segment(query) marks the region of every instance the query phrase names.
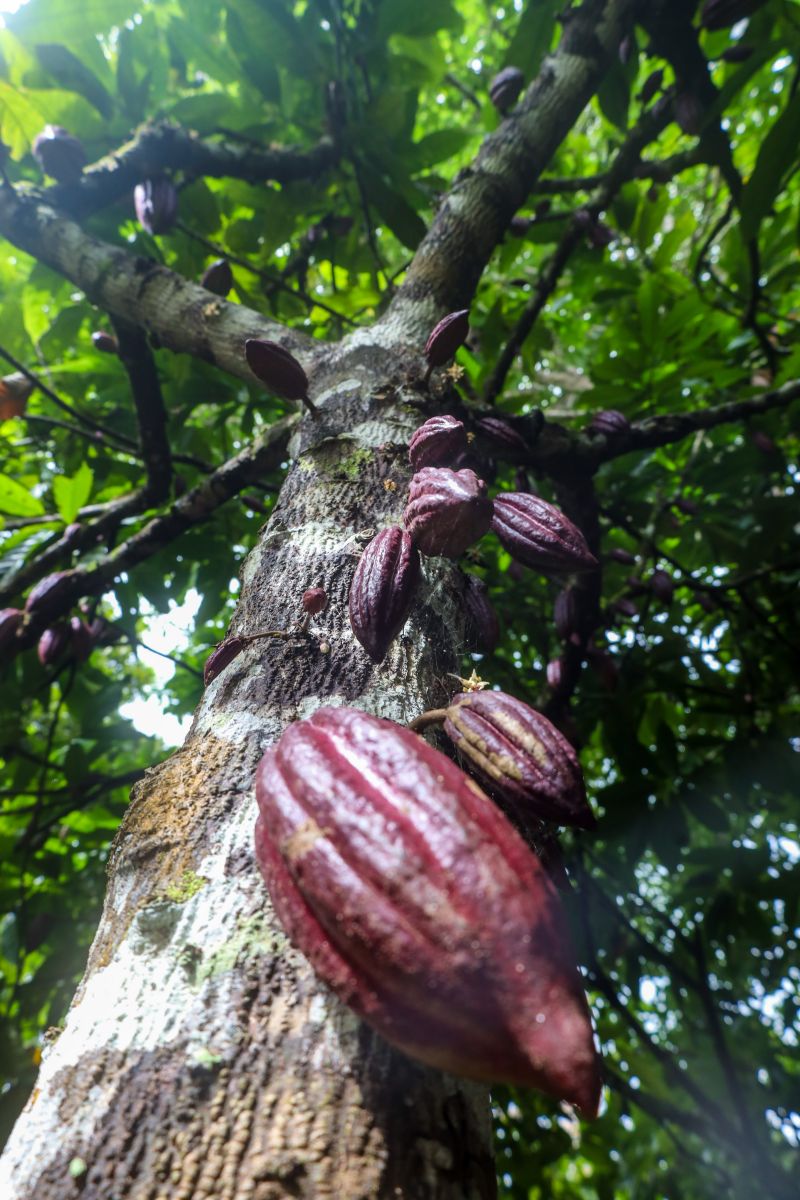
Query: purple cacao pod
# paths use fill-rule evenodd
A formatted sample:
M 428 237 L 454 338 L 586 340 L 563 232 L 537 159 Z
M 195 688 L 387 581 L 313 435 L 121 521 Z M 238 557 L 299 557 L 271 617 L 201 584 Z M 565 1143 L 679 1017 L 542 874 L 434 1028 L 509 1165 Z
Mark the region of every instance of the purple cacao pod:
M 530 227 L 533 219 L 519 214 L 512 217 L 508 226 L 508 232 L 511 237 L 524 237 Z
M 59 606 L 62 600 L 70 590 L 72 583 L 72 576 L 70 572 L 55 572 L 41 579 L 31 590 L 26 600 L 25 607 L 26 613 L 45 614 Z
M 639 101 L 643 104 L 647 104 L 661 89 L 663 84 L 664 74 L 663 69 L 657 69 L 648 76 L 641 89 L 638 96 Z
M 469 769 L 517 822 L 529 827 L 531 818 L 591 830 L 596 823 L 587 800 L 580 765 L 572 747 L 547 718 L 518 699 L 498 690 L 460 693 L 448 705 L 443 728 Z
M 601 249 L 606 247 L 612 243 L 617 236 L 612 228 L 607 224 L 599 220 L 594 220 L 587 229 L 587 239 L 590 246 L 596 249 Z
M 134 206 L 138 221 L 145 231 L 154 236 L 166 233 L 172 228 L 177 217 L 178 207 L 178 194 L 172 182 L 163 176 L 155 179 L 149 179 L 136 185 L 134 191 Z
M 548 662 L 546 666 L 546 678 L 548 686 L 554 690 L 558 689 L 561 685 L 563 674 L 563 662 L 561 658 L 556 658 Z
M 308 395 L 308 379 L 302 366 L 292 354 L 277 343 L 266 339 L 250 338 L 245 341 L 245 357 L 252 372 L 272 392 L 279 397 L 293 401 L 307 400 Z
M 661 569 L 657 569 L 652 572 L 649 581 L 650 587 L 654 595 L 665 604 L 670 604 L 672 600 L 674 592 L 674 582 L 671 576 L 665 571 Z
M 456 558 L 489 530 L 492 520 L 492 504 L 486 493 L 486 484 L 471 470 L 452 471 L 446 468 L 425 467 L 414 475 L 409 486 L 409 501 L 404 512 L 404 524 L 414 543 L 423 554 L 430 556 L 440 555 Z
M 738 43 L 733 43 L 721 56 L 722 61 L 732 64 L 738 64 L 746 61 L 751 57 L 755 50 L 755 46 Z
M 622 597 L 614 601 L 613 608 L 620 614 L 627 617 L 635 617 L 638 613 L 638 609 L 635 603 L 627 597 Z
M 69 184 L 75 183 L 80 179 L 87 160 L 86 154 L 80 140 L 59 125 L 46 125 L 42 132 L 35 137 L 32 147 L 32 153 L 44 173 L 60 183 Z
M 753 445 L 761 452 L 766 455 L 771 455 L 776 453 L 778 447 L 773 438 L 768 434 L 763 431 L 757 429 L 750 432 L 750 439 Z
M 495 498 L 492 526 L 504 548 L 522 564 L 547 572 L 572 572 L 590 569 L 597 565 L 597 561 L 591 553 L 581 532 L 558 508 L 529 493 L 504 493 Z
M 230 264 L 226 259 L 222 258 L 216 260 L 207 267 L 200 279 L 200 285 L 213 293 L 222 297 L 226 297 L 233 285 L 233 276 Z
M 464 423 L 449 414 L 430 418 L 414 432 L 409 442 L 408 457 L 414 472 L 427 466 L 431 467 L 453 465 L 461 454 L 467 452 L 467 438 Z
M 516 67 L 510 66 L 503 69 L 494 76 L 489 85 L 489 97 L 495 108 L 503 114 L 516 102 L 524 86 L 524 74 Z
M 469 309 L 464 309 L 448 314 L 438 322 L 428 337 L 424 351 L 426 359 L 430 368 L 442 366 L 452 358 L 457 350 L 465 341 L 469 331 Z
M 476 645 L 481 652 L 490 653 L 495 649 L 500 637 L 500 629 L 497 614 L 489 599 L 487 586 L 483 580 L 473 574 L 466 574 L 463 598 L 467 621 L 467 633 L 471 643 Z
M 697 136 L 701 133 L 704 122 L 704 109 L 698 98 L 693 93 L 685 92 L 679 92 L 676 96 L 673 103 L 673 110 L 676 122 L 681 130 L 689 136 Z
M 625 415 L 617 410 L 602 410 L 593 415 L 587 427 L 590 432 L 599 433 L 609 437 L 628 432 L 631 428 L 630 423 Z
M 766 3 L 766 0 L 705 0 L 700 17 L 700 23 L 706 30 L 713 31 L 724 29 L 753 14 Z
M 480 439 L 496 454 L 500 457 L 511 455 L 515 458 L 528 455 L 528 447 L 526 441 L 516 429 L 507 421 L 501 418 L 489 416 L 478 419 L 475 423 L 475 430 Z
M 627 565 L 632 565 L 636 563 L 636 557 L 632 554 L 622 548 L 616 547 L 609 552 L 609 558 L 619 563 Z
M 560 637 L 565 640 L 578 630 L 579 616 L 579 607 L 577 594 L 574 588 L 566 588 L 559 592 L 556 598 L 554 608 L 554 622 L 556 630 Z
M 391 643 L 406 622 L 421 575 L 419 554 L 409 535 L 399 527 L 393 526 L 379 532 L 366 547 L 359 560 L 349 591 L 349 614 L 353 633 L 373 661 L 381 663 Z
M 95 644 L 95 638 L 91 627 L 74 615 L 69 622 L 69 644 L 70 656 L 78 663 L 84 663 L 90 656 Z
M 0 656 L 13 645 L 17 632 L 21 625 L 25 614 L 21 610 L 11 607 L 0 610 Z
M 390 1042 L 417 1060 L 461 1076 L 531 1086 L 577 1105 L 587 1117 L 596 1114 L 601 1082 L 589 1015 L 560 899 L 543 866 L 499 810 L 448 758 L 406 728 L 350 708 L 321 708 L 310 718 L 292 723 L 259 762 L 255 784 L 259 813 L 255 831 L 255 855 L 276 913 L 289 938 L 338 997 Z
M 677 498 L 673 503 L 675 508 L 685 515 L 691 516 L 699 514 L 700 506 L 693 500 L 686 498 Z
M 301 602 L 304 611 L 311 616 L 319 615 L 325 608 L 327 604 L 327 595 L 323 588 L 311 588 L 304 591 Z
M 628 33 L 619 44 L 618 53 L 620 63 L 624 66 L 628 64 L 633 56 L 638 50 L 636 39 L 634 33 Z
M 217 645 L 208 657 L 204 665 L 204 685 L 208 686 L 221 672 L 233 660 L 244 650 L 246 643 L 245 639 L 234 635 L 227 638 Z
M 51 666 L 66 652 L 70 644 L 70 632 L 69 627 L 64 621 L 45 629 L 38 641 L 37 648 L 37 656 L 42 666 Z
M 94 331 L 91 335 L 91 340 L 95 349 L 102 353 L 112 354 L 116 355 L 120 352 L 116 337 L 104 331 Z

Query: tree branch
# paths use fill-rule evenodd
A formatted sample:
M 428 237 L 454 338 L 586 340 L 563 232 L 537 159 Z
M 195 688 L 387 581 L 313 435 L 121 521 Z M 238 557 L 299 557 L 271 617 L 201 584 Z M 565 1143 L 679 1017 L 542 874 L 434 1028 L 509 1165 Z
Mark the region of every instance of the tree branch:
M 172 472 L 170 447 L 166 431 L 167 417 L 155 364 L 147 338 L 141 330 L 118 317 L 111 317 L 119 348 L 119 357 L 128 375 L 136 413 L 140 447 L 147 475 L 146 482 L 141 492 L 141 499 L 145 505 L 162 503 L 169 494 Z
M 634 179 L 649 179 L 657 183 L 665 183 L 681 172 L 705 161 L 703 151 L 699 145 L 661 160 L 643 160 L 633 167 L 630 177 Z M 557 195 L 581 191 L 593 191 L 605 184 L 608 179 L 608 171 L 591 176 L 560 177 L 548 177 L 539 180 L 531 191 L 538 195 Z

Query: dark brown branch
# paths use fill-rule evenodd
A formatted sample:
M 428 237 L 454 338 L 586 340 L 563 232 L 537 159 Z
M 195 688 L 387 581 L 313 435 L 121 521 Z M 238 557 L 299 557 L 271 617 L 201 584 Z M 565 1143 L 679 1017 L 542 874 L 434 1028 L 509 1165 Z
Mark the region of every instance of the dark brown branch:
M 704 156 L 700 145 L 661 160 L 644 160 L 636 164 L 631 171 L 630 179 L 649 179 L 657 183 L 668 183 L 674 176 L 694 166 L 704 162 Z M 603 186 L 608 181 L 608 172 L 595 175 L 557 178 L 553 177 L 540 179 L 532 189 L 535 195 L 556 195 L 584 191 L 591 192 Z
M 624 183 L 629 179 L 643 148 L 660 134 L 670 120 L 671 107 L 669 98 L 665 97 L 645 113 L 639 122 L 628 134 L 601 186 L 594 194 L 589 202 L 574 214 L 555 251 L 539 275 L 534 294 L 526 306 L 485 385 L 484 400 L 491 404 L 502 389 L 509 370 L 557 284 L 571 256 L 586 236 L 587 216 L 593 221 L 606 209 Z
M 155 364 L 148 340 L 142 330 L 117 317 L 111 317 L 119 348 L 119 357 L 128 375 L 136 413 L 140 447 L 144 462 L 147 478 L 140 494 L 144 505 L 159 504 L 168 497 L 172 478 L 171 450 L 166 431 L 167 417 Z
M 47 190 L 46 197 L 50 203 L 73 216 L 84 217 L 126 196 L 131 197 L 135 184 L 151 175 L 180 171 L 191 177 L 209 176 L 238 178 L 254 183 L 270 181 L 282 183 L 316 178 L 336 162 L 337 152 L 331 139 L 324 137 L 312 148 L 267 146 L 231 137 L 210 141 L 168 120 L 143 125 L 129 142 L 85 171 L 80 182 L 73 185 L 57 185 Z

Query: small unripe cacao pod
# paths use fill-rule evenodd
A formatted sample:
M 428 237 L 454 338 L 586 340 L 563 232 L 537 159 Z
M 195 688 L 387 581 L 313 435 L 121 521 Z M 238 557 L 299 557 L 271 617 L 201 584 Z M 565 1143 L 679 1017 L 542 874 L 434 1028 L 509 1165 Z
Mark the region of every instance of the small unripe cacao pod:
M 531 828 L 531 818 L 590 830 L 597 824 L 587 801 L 580 765 L 571 745 L 547 718 L 520 700 L 498 690 L 460 693 L 447 706 L 443 728 L 469 769 L 507 811 L 513 820 L 524 828 Z
M 232 270 L 229 262 L 225 258 L 214 260 L 203 273 L 200 279 L 200 284 L 208 290 L 222 297 L 227 296 L 233 284 Z
M 137 184 L 134 190 L 134 205 L 137 218 L 142 227 L 150 234 L 154 236 L 166 233 L 172 228 L 177 217 L 178 207 L 178 194 L 172 182 L 163 176 Z
M 732 64 L 738 64 L 746 61 L 751 57 L 755 50 L 755 46 L 738 43 L 733 43 L 721 56 L 722 61 Z
M 292 401 L 306 400 L 308 395 L 308 379 L 302 366 L 295 357 L 278 343 L 265 339 L 252 338 L 245 341 L 245 356 L 252 373 L 276 395 Z
M 309 588 L 304 591 L 301 602 L 303 610 L 311 616 L 319 615 L 325 608 L 327 604 L 327 595 L 323 588 Z
M 204 665 L 204 683 L 207 687 L 221 672 L 224 668 L 240 654 L 246 645 L 245 638 L 233 635 L 223 640 L 209 655 Z
M 351 708 L 321 708 L 310 718 L 292 723 L 261 760 L 256 775 L 255 855 L 278 918 L 290 939 L 334 993 L 385 1038 L 413 1058 L 458 1075 L 534 1087 L 577 1105 L 587 1117 L 596 1113 L 601 1083 L 589 1016 L 560 900 L 547 872 L 498 808 L 446 757 L 408 729 Z
M 103 331 L 94 331 L 91 335 L 91 340 L 95 349 L 102 353 L 113 354 L 119 354 L 119 348 L 117 340 L 113 335 Z
M 96 639 L 90 626 L 75 615 L 69 620 L 69 649 L 71 657 L 78 663 L 83 663 L 88 659 L 94 647 Z
M 62 600 L 70 590 L 72 583 L 72 576 L 70 572 L 55 572 L 43 578 L 32 588 L 27 597 L 25 605 L 26 613 L 46 614 L 60 605 Z
M 514 458 L 527 457 L 528 449 L 526 441 L 516 429 L 507 421 L 501 418 L 489 416 L 478 419 L 475 423 L 475 431 L 481 440 L 496 454 L 500 457 L 510 456 Z
M 597 565 L 597 561 L 591 553 L 581 532 L 559 509 L 530 493 L 503 493 L 495 498 L 492 527 L 504 548 L 523 564 L 547 572 L 572 572 L 590 569 Z
M 614 547 L 609 554 L 609 558 L 619 563 L 627 565 L 633 565 L 637 561 L 634 555 L 620 547 Z
M 619 45 L 618 52 L 619 60 L 623 66 L 627 65 L 633 56 L 638 50 L 636 39 L 634 33 L 628 33 L 622 40 Z
M 466 574 L 463 598 L 467 620 L 467 636 L 480 652 L 491 653 L 499 642 L 500 630 L 497 614 L 489 599 L 487 586 L 483 580 L 473 574 Z
M 406 621 L 421 575 L 419 554 L 409 535 L 399 527 L 393 526 L 378 533 L 367 546 L 359 559 L 349 592 L 349 614 L 353 633 L 373 661 L 381 662 L 385 656 L 389 646 Z
M 698 98 L 691 92 L 679 92 L 674 99 L 673 108 L 676 122 L 682 131 L 690 136 L 697 136 L 701 133 L 704 122 L 704 109 Z
M 554 690 L 558 689 L 561 684 L 563 675 L 563 663 L 561 657 L 548 661 L 546 668 L 546 679 L 549 687 Z
M 627 597 L 621 597 L 614 602 L 613 608 L 623 616 L 634 617 L 638 614 L 638 609 L 635 603 Z
M 58 182 L 68 184 L 76 183 L 81 177 L 87 159 L 85 151 L 79 139 L 59 125 L 46 125 L 42 132 L 35 138 L 32 147 L 32 153 L 43 171 Z
M 698 592 L 696 596 L 697 601 L 704 610 L 709 613 L 712 613 L 716 611 L 718 607 L 713 597 L 708 592 Z
M 656 597 L 665 604 L 671 603 L 674 592 L 674 582 L 671 576 L 665 571 L 661 569 L 657 569 L 652 572 L 649 582 L 650 587 Z
M 0 655 L 13 645 L 18 630 L 22 623 L 24 615 L 22 611 L 12 607 L 0 609 Z
M 404 523 L 413 541 L 423 554 L 431 556 L 441 555 L 456 558 L 489 530 L 492 520 L 492 504 L 486 493 L 486 484 L 471 470 L 452 471 L 446 468 L 426 467 L 414 475 L 409 486 L 409 501 L 404 512 Z
M 33 390 L 34 384 L 22 373 L 16 372 L 0 378 L 0 422 L 20 416 L 25 412 L 27 401 Z
M 428 420 L 414 432 L 409 443 L 408 458 L 415 472 L 425 467 L 453 465 L 467 449 L 466 431 L 463 422 L 450 415 L 434 416 Z
M 503 69 L 494 76 L 489 85 L 489 95 L 492 103 L 501 113 L 505 113 L 516 101 L 524 86 L 524 76 L 522 71 L 516 67 L 510 66 Z
M 663 84 L 664 74 L 663 69 L 657 69 L 648 76 L 643 85 L 639 93 L 638 98 L 642 104 L 647 104 L 661 89 Z
M 560 637 L 566 640 L 574 633 L 578 631 L 579 615 L 578 595 L 573 588 L 567 588 L 559 592 L 556 598 L 554 608 L 554 622 L 556 630 Z
M 452 358 L 457 350 L 465 341 L 469 331 L 469 309 L 455 311 L 447 315 L 438 322 L 428 337 L 424 351 L 426 359 L 430 368 L 442 366 Z
M 70 631 L 68 625 L 64 622 L 60 622 L 44 630 L 37 644 L 37 657 L 43 666 L 53 665 L 66 651 L 70 644 Z
M 724 29 L 751 15 L 766 3 L 766 0 L 706 0 L 701 11 L 700 22 L 705 29 L 712 31 Z
M 602 410 L 593 415 L 587 427 L 589 431 L 603 434 L 609 436 L 628 432 L 630 428 L 630 423 L 625 415 L 617 410 Z

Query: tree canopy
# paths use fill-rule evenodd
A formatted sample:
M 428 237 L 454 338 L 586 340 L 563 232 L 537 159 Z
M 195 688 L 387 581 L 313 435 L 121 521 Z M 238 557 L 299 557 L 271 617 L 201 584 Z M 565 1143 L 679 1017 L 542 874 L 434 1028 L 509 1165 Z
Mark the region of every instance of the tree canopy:
M 705 1198 L 714 1195 L 787 1195 L 800 1133 L 798 1042 L 798 663 L 800 659 L 796 396 L 800 396 L 798 0 L 727 3 L 734 20 L 709 29 L 712 0 L 656 18 L 648 6 L 517 212 L 485 270 L 475 269 L 468 341 L 450 375 L 468 413 L 511 417 L 526 446 L 483 465 L 497 487 L 536 491 L 565 507 L 598 548 L 603 572 L 553 619 L 562 584 L 519 566 L 492 536 L 467 553 L 471 570 L 487 582 L 503 633 L 493 653 L 465 653 L 463 667 L 554 715 L 578 746 L 599 828 L 561 837 L 570 912 L 605 1063 L 606 1101 L 591 1126 L 534 1093 L 493 1092 L 500 1194 L 515 1200 L 544 1196 Z M 293 406 L 258 387 L 240 356 L 214 362 L 189 303 L 165 273 L 159 307 L 110 318 L 100 299 L 115 287 L 133 298 L 137 276 L 159 267 L 195 283 L 216 259 L 229 262 L 242 335 L 279 323 L 326 344 L 379 319 L 402 282 L 443 197 L 480 171 L 492 191 L 492 154 L 475 159 L 488 134 L 513 121 L 492 104 L 488 85 L 500 69 L 516 66 L 530 84 L 569 31 L 577 5 L 545 0 L 486 5 L 473 0 L 112 0 L 30 0 L 0 28 L 0 139 L 8 146 L 0 197 L 0 607 L 21 607 L 32 586 L 55 572 L 78 569 L 60 619 L 94 623 L 90 653 L 68 637 L 60 657 L 35 650 L 44 627 L 0 645 L 0 1136 L 6 1135 L 32 1088 L 42 1047 L 62 1022 L 100 913 L 106 856 L 132 786 L 169 748 L 119 711 L 156 693 L 166 714 L 187 718 L 203 693 L 203 661 L 224 635 L 239 592 L 239 567 L 269 515 L 285 472 Z M 165 681 L 142 656 L 154 618 L 189 599 L 197 599 L 195 622 Z M 46 178 L 31 146 L 47 124 L 79 138 L 90 165 L 77 183 Z M 133 208 L 135 184 L 169 177 L 179 193 L 177 221 L 162 233 L 146 231 Z M 49 210 L 71 219 L 48 241 Z M 80 287 L 64 265 L 71 253 L 83 261 Z M 469 282 L 471 246 L 459 247 Z

